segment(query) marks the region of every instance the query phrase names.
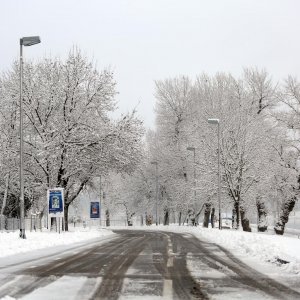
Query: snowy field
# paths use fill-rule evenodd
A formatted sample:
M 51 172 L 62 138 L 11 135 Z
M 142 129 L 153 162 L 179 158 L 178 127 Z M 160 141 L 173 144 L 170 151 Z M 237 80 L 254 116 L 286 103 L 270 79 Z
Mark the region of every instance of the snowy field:
M 106 229 L 88 228 L 72 228 L 72 231 L 59 233 L 55 232 L 50 232 L 46 231 L 40 232 L 39 231 L 35 232 L 26 231 L 26 239 L 19 239 L 19 231 L 11 232 L 0 232 L 0 258 L 2 257 L 9 256 L 21 253 L 29 252 L 35 250 L 52 247 L 64 245 L 68 245 L 87 240 L 97 238 L 101 238 L 115 234 L 110 230 Z

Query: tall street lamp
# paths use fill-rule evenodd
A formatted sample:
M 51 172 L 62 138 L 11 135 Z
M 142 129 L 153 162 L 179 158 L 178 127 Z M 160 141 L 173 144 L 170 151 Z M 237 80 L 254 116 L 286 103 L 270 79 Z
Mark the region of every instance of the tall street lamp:
M 195 158 L 195 147 L 187 147 L 188 152 L 189 151 L 193 151 L 193 165 L 194 181 L 194 204 L 196 210 L 196 173 Z
M 158 165 L 157 161 L 152 161 L 151 164 L 155 165 L 156 169 L 155 173 L 156 179 L 156 227 L 158 224 Z
M 218 129 L 218 195 L 219 213 L 219 227 L 220 231 L 222 229 L 221 224 L 221 209 L 220 192 L 220 120 L 218 119 L 208 119 L 208 123 L 212 124 L 216 124 Z
M 24 168 L 23 151 L 24 153 L 23 146 L 23 94 L 22 96 L 23 88 L 23 46 L 31 46 L 40 43 L 41 41 L 39 36 L 32 36 L 30 37 L 24 37 L 20 39 L 20 237 L 24 239 L 26 239 L 25 230 L 25 226 L 24 213 L 25 215 L 24 206 Z

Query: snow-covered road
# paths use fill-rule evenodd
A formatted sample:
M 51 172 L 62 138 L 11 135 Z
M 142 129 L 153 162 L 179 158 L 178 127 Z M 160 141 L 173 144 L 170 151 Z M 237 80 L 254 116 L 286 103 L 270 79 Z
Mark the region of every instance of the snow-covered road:
M 30 299 L 242 299 L 300 299 L 299 276 L 291 272 L 289 283 L 282 284 L 278 275 L 274 270 L 279 267 L 268 262 L 254 265 L 259 261 L 258 257 L 248 257 L 241 251 L 232 252 L 208 239 L 210 231 L 206 231 L 206 238 L 201 238 L 202 230 L 185 228 L 180 229 L 168 228 L 169 232 L 161 231 L 154 227 L 149 230 L 124 230 L 99 238 L 89 240 L 71 245 L 63 245 L 38 251 L 21 254 L 0 259 L 0 298 L 9 299 L 13 298 Z M 215 237 L 219 234 L 217 230 L 211 230 Z M 221 232 L 229 237 L 232 233 Z M 194 235 L 193 230 L 198 234 L 198 240 Z

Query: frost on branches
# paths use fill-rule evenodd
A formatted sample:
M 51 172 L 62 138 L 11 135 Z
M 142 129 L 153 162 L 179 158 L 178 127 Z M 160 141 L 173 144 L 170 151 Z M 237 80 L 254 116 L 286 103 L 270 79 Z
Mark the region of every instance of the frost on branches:
M 258 229 L 264 232 L 267 228 L 267 214 L 274 205 L 276 198 L 273 187 L 279 188 L 277 183 L 279 179 L 278 175 L 282 173 L 281 159 L 277 152 L 278 141 L 285 144 L 284 134 L 273 117 L 278 105 L 278 94 L 280 90 L 279 85 L 274 85 L 266 70 L 246 69 L 240 78 L 235 78 L 229 74 L 217 74 L 213 76 L 202 74 L 193 81 L 187 77 L 183 76 L 156 82 L 156 97 L 157 101 L 156 110 L 156 130 L 147 141 L 150 162 L 154 160 L 158 162 L 160 190 L 165 190 L 165 200 L 162 208 L 163 197 L 160 198 L 160 212 L 172 210 L 177 216 L 177 221 L 181 223 L 182 219 L 197 220 L 201 212 L 205 212 L 203 226 L 214 225 L 214 219 L 218 221 L 218 170 L 217 157 L 220 150 L 221 202 L 221 207 L 223 214 L 226 208 L 233 212 L 233 223 L 235 228 L 242 226 L 243 230 L 250 231 L 250 220 L 258 220 Z M 216 118 L 220 120 L 220 143 L 218 143 L 217 127 L 206 122 L 210 118 Z M 195 159 L 191 151 L 187 149 L 195 149 Z M 289 184 L 289 189 L 293 190 L 293 186 Z
M 99 174 L 104 174 L 111 170 L 130 173 L 134 170 L 141 157 L 141 139 L 144 132 L 141 121 L 136 118 L 134 112 L 124 116 L 119 120 L 113 120 L 110 115 L 116 108 L 116 84 L 111 70 L 98 71 L 78 50 L 72 50 L 65 61 L 57 59 L 45 59 L 35 64 L 31 63 L 24 66 L 24 105 L 25 117 L 24 121 L 25 189 L 27 195 L 34 194 L 33 206 L 43 211 L 46 188 L 61 187 L 65 189 L 65 220 L 68 225 L 68 207 L 93 177 Z M 6 124 L 6 130 L 7 136 L 3 137 L 6 149 L 2 154 L 2 159 L 16 161 L 18 156 L 18 123 L 19 69 L 15 64 L 13 70 L 1 77 L 1 122 Z M 15 162 L 12 169 L 4 169 L 2 174 L 3 178 L 11 173 L 10 186 L 15 186 L 18 179 L 16 172 Z
M 277 234 L 283 234 L 284 232 L 285 226 L 288 221 L 290 212 L 292 211 L 299 197 L 300 185 L 300 171 L 299 167 L 300 151 L 300 136 L 299 132 L 300 128 L 300 83 L 296 78 L 289 76 L 281 87 L 278 94 L 278 100 L 281 107 L 273 113 L 274 117 L 278 124 L 278 126 L 285 134 L 284 138 L 278 142 L 276 148 L 278 156 L 280 159 L 280 165 L 278 169 L 278 173 L 275 176 L 277 184 L 277 193 L 281 203 L 281 210 L 274 229 Z

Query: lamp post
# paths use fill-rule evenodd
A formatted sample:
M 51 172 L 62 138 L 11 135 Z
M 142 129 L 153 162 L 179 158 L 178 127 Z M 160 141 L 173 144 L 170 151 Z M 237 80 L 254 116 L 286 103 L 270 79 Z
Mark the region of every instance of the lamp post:
M 158 224 L 158 165 L 157 161 L 152 161 L 151 164 L 155 165 L 156 169 L 155 173 L 156 179 L 156 227 Z
M 23 146 L 24 145 L 23 138 L 23 97 L 22 93 L 23 85 L 23 46 L 31 46 L 40 43 L 41 41 L 39 36 L 32 36 L 30 37 L 24 37 L 20 39 L 20 237 L 24 239 L 26 239 L 25 230 L 25 222 L 24 217 L 25 213 L 24 206 L 24 168 L 23 151 L 24 153 Z
M 223 229 L 222 228 L 221 223 L 221 209 L 220 192 L 220 120 L 218 119 L 208 119 L 208 123 L 217 125 L 218 131 L 218 196 L 219 214 L 219 230 Z
M 195 211 L 196 209 L 196 173 L 195 158 L 195 147 L 187 147 L 188 152 L 189 151 L 193 151 L 193 165 L 194 181 L 194 201 Z

